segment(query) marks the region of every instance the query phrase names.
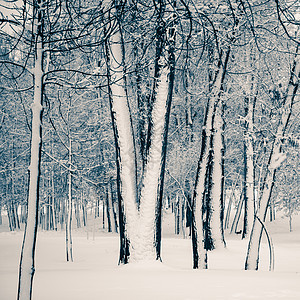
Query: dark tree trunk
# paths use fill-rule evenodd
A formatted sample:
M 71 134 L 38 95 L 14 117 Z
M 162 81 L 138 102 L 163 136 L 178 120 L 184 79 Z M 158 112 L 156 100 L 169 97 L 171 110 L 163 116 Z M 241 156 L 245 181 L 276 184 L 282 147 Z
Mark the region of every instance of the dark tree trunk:
M 156 259 L 161 261 L 161 243 L 162 221 L 162 207 L 163 199 L 164 183 L 166 163 L 168 133 L 170 116 L 175 76 L 175 21 L 173 20 L 170 25 L 167 36 L 168 56 L 169 77 L 168 96 L 166 106 L 166 111 L 164 123 L 163 142 L 161 158 L 161 170 L 158 187 L 158 197 L 156 211 L 156 234 L 155 238 L 156 248 Z M 157 46 L 163 46 L 163 41 L 161 40 Z M 158 33 L 160 38 L 163 38 L 163 33 Z M 160 57 L 161 53 L 157 53 L 157 57 Z
M 110 205 L 109 197 L 108 186 L 106 186 L 106 198 L 105 196 L 106 202 L 105 200 L 106 204 L 106 211 L 108 227 L 108 232 L 112 232 L 111 219 L 111 214 L 110 212 L 112 208 Z M 104 207 L 103 210 L 104 212 Z
M 115 206 L 115 201 L 114 197 L 113 186 L 112 180 L 111 178 L 109 182 L 110 188 L 111 199 L 113 215 L 115 228 L 115 232 L 118 233 L 118 227 L 117 214 Z

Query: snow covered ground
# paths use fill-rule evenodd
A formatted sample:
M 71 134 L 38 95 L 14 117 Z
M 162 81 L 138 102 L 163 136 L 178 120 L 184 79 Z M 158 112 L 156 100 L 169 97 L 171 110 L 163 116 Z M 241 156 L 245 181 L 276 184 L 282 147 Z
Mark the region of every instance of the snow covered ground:
M 274 223 L 268 224 L 275 248 L 275 272 L 268 272 L 269 251 L 265 242 L 261 250 L 261 258 L 260 271 L 243 271 L 247 241 L 241 241 L 239 236 L 227 235 L 227 249 L 209 252 L 209 270 L 192 270 L 191 240 L 180 237 L 176 237 L 172 234 L 173 226 L 171 216 L 164 221 L 163 257 L 163 263 L 117 266 L 119 241 L 117 234 L 109 234 L 98 230 L 93 234 L 89 231 L 89 238 L 84 230 L 74 230 L 73 238 L 74 252 L 74 263 L 66 263 L 65 257 L 64 232 L 39 232 L 38 236 L 36 264 L 36 272 L 34 280 L 33 300 L 59 300 L 134 299 L 145 300 L 150 299 L 179 300 L 218 299 L 300 299 L 300 216 L 294 218 L 294 232 L 290 233 L 288 229 L 288 220 L 279 217 Z M 10 233 L 2 229 L 0 236 L 0 300 L 7 300 L 16 299 L 19 256 L 23 232 Z

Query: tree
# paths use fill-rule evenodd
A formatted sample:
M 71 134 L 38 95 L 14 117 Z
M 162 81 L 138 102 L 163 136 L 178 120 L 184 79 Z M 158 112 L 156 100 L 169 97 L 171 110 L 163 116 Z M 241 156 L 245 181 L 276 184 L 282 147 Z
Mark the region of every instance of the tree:
M 164 1 L 158 1 L 156 43 L 156 51 L 154 63 L 154 80 L 149 109 L 149 119 L 146 152 L 146 163 L 143 168 L 141 190 L 137 190 L 137 183 L 136 144 L 134 140 L 133 128 L 131 111 L 129 107 L 127 87 L 125 79 L 124 60 L 124 44 L 120 11 L 123 3 L 114 2 L 111 12 L 115 19 L 110 21 L 111 27 L 115 23 L 114 31 L 110 38 L 110 43 L 106 45 L 107 65 L 112 122 L 114 131 L 116 151 L 118 193 L 120 218 L 120 235 L 121 239 L 120 262 L 126 264 L 129 260 L 154 260 L 160 258 L 160 247 L 161 215 L 163 183 L 166 155 L 167 136 L 174 77 L 174 55 L 175 31 L 172 17 L 166 23 L 166 5 Z M 176 8 L 171 6 L 171 11 Z
M 224 181 L 224 162 L 223 125 L 222 112 L 223 108 L 222 99 L 222 93 L 224 89 L 224 82 L 231 50 L 231 45 L 235 40 L 236 29 L 238 22 L 236 16 L 236 9 L 232 7 L 231 2 L 220 7 L 219 17 L 209 21 L 208 13 L 206 17 L 215 31 L 214 26 L 218 26 L 226 35 L 226 39 L 222 42 L 222 48 L 214 47 L 212 44 L 213 40 L 218 46 L 218 35 L 213 36 L 212 40 L 207 42 L 208 45 L 207 52 L 209 66 L 208 75 L 208 93 L 205 116 L 202 128 L 201 150 L 197 168 L 194 192 L 193 197 L 193 222 L 192 233 L 193 255 L 193 267 L 203 269 L 207 268 L 207 250 L 211 250 L 220 245 L 225 245 L 223 227 L 224 210 L 223 205 Z M 228 28 L 222 27 L 227 23 L 231 24 L 232 33 L 227 33 Z
M 42 136 L 41 138 L 42 122 L 43 84 L 44 69 L 43 65 L 44 45 L 44 30 L 43 26 L 44 20 L 44 10 L 46 3 L 42 0 L 34 1 L 32 25 L 33 25 L 34 49 L 34 67 L 33 71 L 34 81 L 34 94 L 32 108 L 32 120 L 31 127 L 32 131 L 31 136 L 31 150 L 29 172 L 29 187 L 27 211 L 27 220 L 25 229 L 20 261 L 19 277 L 18 294 L 18 299 L 31 299 L 33 278 L 35 270 L 34 264 L 38 214 L 39 194 L 39 188 L 41 156 L 41 150 Z
M 246 50 L 246 58 L 247 68 L 251 73 L 248 74 L 246 79 L 245 90 L 244 107 L 245 111 L 244 130 L 244 147 L 243 151 L 244 159 L 244 167 L 243 190 L 244 218 L 243 225 L 242 238 L 247 237 L 249 232 L 249 228 L 252 228 L 252 224 L 254 220 L 255 210 L 255 194 L 254 177 L 255 173 L 254 166 L 254 145 L 253 141 L 254 133 L 254 114 L 256 102 L 257 90 L 257 76 L 253 75 L 253 68 L 255 71 L 255 60 L 257 60 L 257 57 L 255 57 L 255 50 Z
M 286 131 L 290 118 L 295 98 L 298 90 L 300 74 L 300 66 L 299 45 L 297 45 L 292 65 L 289 82 L 288 83 L 287 88 L 282 100 L 283 102 L 282 111 L 275 135 L 267 166 L 267 171 L 264 180 L 258 207 L 252 229 L 249 242 L 245 265 L 245 270 L 257 270 L 259 262 L 259 251 L 263 230 L 262 222 L 265 221 L 267 210 L 274 184 L 276 171 L 285 159 L 285 155 L 282 151 L 282 141 L 285 137 Z

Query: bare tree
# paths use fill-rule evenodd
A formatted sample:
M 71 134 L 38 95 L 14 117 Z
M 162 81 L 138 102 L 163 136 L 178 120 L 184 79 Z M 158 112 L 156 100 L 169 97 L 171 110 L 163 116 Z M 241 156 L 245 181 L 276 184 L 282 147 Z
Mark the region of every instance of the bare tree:
M 115 25 L 113 33 L 110 38 L 110 43 L 106 44 L 109 90 L 112 120 L 115 138 L 117 164 L 118 176 L 117 174 L 120 218 L 120 232 L 121 240 L 120 263 L 126 263 L 130 260 L 154 260 L 160 258 L 161 209 L 162 205 L 163 182 L 166 156 L 167 135 L 174 78 L 175 65 L 174 51 L 175 35 L 174 22 L 172 18 L 167 19 L 165 12 L 166 3 L 158 0 L 156 43 L 156 50 L 153 87 L 150 105 L 147 141 L 147 146 L 144 155 L 148 158 L 143 163 L 143 169 L 141 189 L 139 194 L 137 189 L 136 150 L 135 146 L 131 112 L 129 106 L 124 67 L 124 44 L 119 12 L 121 3 L 114 2 L 111 13 L 114 18 L 110 21 L 111 26 Z
M 32 18 L 34 45 L 34 67 L 33 71 L 34 81 L 34 95 L 32 107 L 32 120 L 31 127 L 32 131 L 31 136 L 31 150 L 29 172 L 29 187 L 27 213 L 27 220 L 24 235 L 20 261 L 18 292 L 17 299 L 21 300 L 24 299 L 31 299 L 33 278 L 35 270 L 35 252 L 37 227 L 39 196 L 40 165 L 41 163 L 41 150 L 42 138 L 41 133 L 42 127 L 43 78 L 44 74 L 43 63 L 44 48 L 43 39 L 44 31 L 43 27 L 45 3 L 43 0 L 37 0 L 33 2 L 33 20 Z
M 259 263 L 259 252 L 263 230 L 263 223 L 266 218 L 267 211 L 275 180 L 276 169 L 278 169 L 285 158 L 285 155 L 282 151 L 282 141 L 285 136 L 287 127 L 290 119 L 294 102 L 298 91 L 300 74 L 300 66 L 299 45 L 297 45 L 292 65 L 289 82 L 283 99 L 283 109 L 277 128 L 268 161 L 266 173 L 263 181 L 263 185 L 251 233 L 248 248 L 245 265 L 245 270 L 257 270 Z

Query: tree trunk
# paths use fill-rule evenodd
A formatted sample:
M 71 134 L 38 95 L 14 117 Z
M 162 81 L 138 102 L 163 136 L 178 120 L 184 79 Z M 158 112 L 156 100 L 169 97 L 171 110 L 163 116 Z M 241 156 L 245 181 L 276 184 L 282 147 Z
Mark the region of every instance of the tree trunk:
M 255 198 L 254 193 L 255 187 L 254 176 L 255 172 L 254 167 L 254 148 L 253 144 L 254 124 L 254 112 L 256 99 L 257 89 L 257 79 L 250 75 L 247 75 L 246 90 L 246 94 L 244 102 L 245 115 L 244 132 L 244 173 L 243 188 L 244 210 L 244 222 L 243 227 L 242 238 L 248 237 L 249 230 L 252 226 L 254 220 L 255 210 Z M 253 59 L 250 53 L 247 52 L 247 59 L 249 62 L 249 69 L 253 69 Z
M 293 231 L 292 226 L 292 213 L 290 213 L 289 218 L 289 231 L 292 232 Z
M 239 229 L 238 227 L 239 225 L 242 212 L 244 198 L 243 200 L 243 195 L 241 192 L 239 195 L 239 199 L 237 205 L 235 214 L 234 219 L 232 223 L 231 229 L 230 233 L 236 232 L 234 233 L 240 233 L 243 231 L 241 230 L 237 230 Z
M 67 261 L 71 261 L 73 262 L 72 239 L 72 205 L 73 207 L 72 198 L 72 173 L 71 169 L 72 163 L 72 141 L 70 138 L 69 149 L 69 161 L 68 182 L 68 193 L 67 208 L 66 229 L 66 259 Z
M 204 236 L 203 219 L 203 202 L 206 198 L 206 206 L 210 201 L 209 197 L 206 197 L 207 189 L 206 185 L 210 170 L 208 168 L 211 154 L 210 147 L 211 135 L 214 127 L 213 120 L 214 113 L 219 101 L 229 56 L 230 51 L 228 48 L 223 62 L 220 57 L 219 68 L 211 87 L 211 95 L 208 99 L 205 117 L 203 125 L 201 151 L 196 174 L 196 179 L 193 200 L 193 220 L 192 233 L 193 255 L 193 268 L 207 269 L 207 256 L 205 248 L 204 239 L 210 236 L 210 233 L 206 230 L 210 228 L 205 228 L 206 232 Z M 209 222 L 209 215 L 207 215 L 209 207 L 206 208 L 206 226 L 211 226 L 207 222 Z
M 112 228 L 111 221 L 112 220 L 111 216 L 111 212 L 112 208 L 110 199 L 109 198 L 108 186 L 106 186 L 106 191 L 105 189 L 106 195 L 105 197 L 106 201 L 105 200 L 106 207 L 106 211 L 108 226 L 108 232 L 112 232 Z M 103 210 L 104 212 L 104 208 L 103 206 Z
M 33 279 L 35 268 L 34 264 L 35 258 L 35 252 L 37 229 L 39 194 L 40 165 L 42 138 L 41 134 L 42 124 L 42 119 L 43 81 L 43 10 L 44 0 L 39 1 L 34 1 L 34 4 L 37 10 L 33 20 L 35 43 L 34 72 L 34 98 L 32 108 L 32 121 L 31 148 L 29 172 L 29 187 L 27 211 L 27 220 L 25 229 L 20 261 L 18 291 L 17 300 L 31 300 Z
M 164 181 L 166 163 L 168 131 L 172 100 L 173 96 L 173 91 L 175 76 L 175 45 L 176 31 L 175 22 L 176 21 L 172 20 L 168 29 L 167 36 L 168 58 L 168 66 L 169 72 L 167 80 L 168 80 L 168 86 L 167 97 L 165 105 L 166 109 L 164 116 L 163 138 L 162 142 L 161 157 L 161 166 L 158 187 L 159 195 L 158 193 L 155 215 L 156 213 L 156 229 L 155 236 L 156 258 L 157 260 L 161 260 L 161 243 L 162 221 L 162 205 L 163 201 Z
M 83 222 L 83 226 L 87 226 L 87 214 L 86 210 L 85 201 L 83 198 L 83 192 L 82 190 L 80 195 L 81 199 L 82 213 Z
M 223 222 L 224 210 L 223 203 L 224 181 L 224 155 L 223 132 L 223 118 L 222 114 L 223 106 L 222 101 L 219 101 L 215 111 L 213 124 L 214 132 L 212 136 L 211 136 L 213 156 L 211 175 L 212 184 L 211 191 L 211 199 L 209 211 L 210 213 L 210 229 L 211 233 L 212 245 L 213 249 L 222 247 L 226 246 L 225 245 Z
M 165 163 L 165 154 L 167 127 L 166 121 L 169 109 L 168 104 L 169 98 L 169 85 L 170 75 L 168 66 L 164 66 L 161 71 L 160 78 L 157 89 L 157 97 L 155 103 L 153 104 L 152 117 L 153 127 L 152 125 L 151 145 L 149 151 L 147 163 L 143 180 L 143 186 L 141 191 L 140 212 L 140 236 L 143 243 L 139 249 L 137 256 L 140 257 L 149 257 L 146 259 L 160 258 L 161 209 L 162 205 L 162 200 L 163 182 Z M 152 247 L 156 242 L 156 248 Z
M 226 216 L 225 221 L 224 228 L 227 229 L 229 228 L 230 219 L 232 204 L 234 198 L 235 200 L 235 192 L 237 184 L 239 177 L 238 175 L 237 178 L 234 184 L 232 184 L 232 189 L 231 194 L 230 194 L 228 203 L 227 208 Z
M 115 232 L 118 233 L 118 226 L 117 215 L 115 205 L 113 189 L 113 184 L 111 178 L 109 183 L 110 185 L 110 189 L 112 208 L 114 224 Z
M 120 29 L 120 25 L 117 23 L 117 28 L 110 38 L 110 47 L 107 41 L 105 47 L 110 107 L 115 144 L 116 152 L 117 180 L 117 188 L 119 208 L 120 249 L 119 263 L 127 263 L 129 258 L 129 249 L 135 249 L 134 238 L 136 235 L 136 223 L 138 218 L 137 201 L 136 170 L 135 156 L 135 151 L 129 106 L 128 105 L 127 94 L 125 84 L 123 63 L 124 61 L 123 56 L 122 41 Z M 117 13 L 114 1 L 111 13 L 116 15 Z
M 140 197 L 137 194 L 137 186 L 134 139 L 131 120 L 131 116 L 127 97 L 124 73 L 124 52 L 120 23 L 110 39 L 111 45 L 106 44 L 106 51 L 108 71 L 109 92 L 112 121 L 114 132 L 116 150 L 117 178 L 120 220 L 119 224 L 121 241 L 120 262 L 127 263 L 130 255 L 130 260 L 155 260 L 160 254 L 161 210 L 164 172 L 166 157 L 166 142 L 174 76 L 170 71 L 169 60 L 157 60 L 157 68 L 155 68 L 155 83 L 151 101 L 151 115 L 148 128 L 147 153 L 147 163 L 143 174 Z M 160 14 L 159 26 L 162 30 L 163 41 L 165 41 L 165 25 Z M 111 11 L 114 15 L 118 10 L 113 7 Z M 164 48 L 157 47 L 157 51 L 163 52 Z M 161 2 L 160 4 L 163 12 L 165 3 Z

